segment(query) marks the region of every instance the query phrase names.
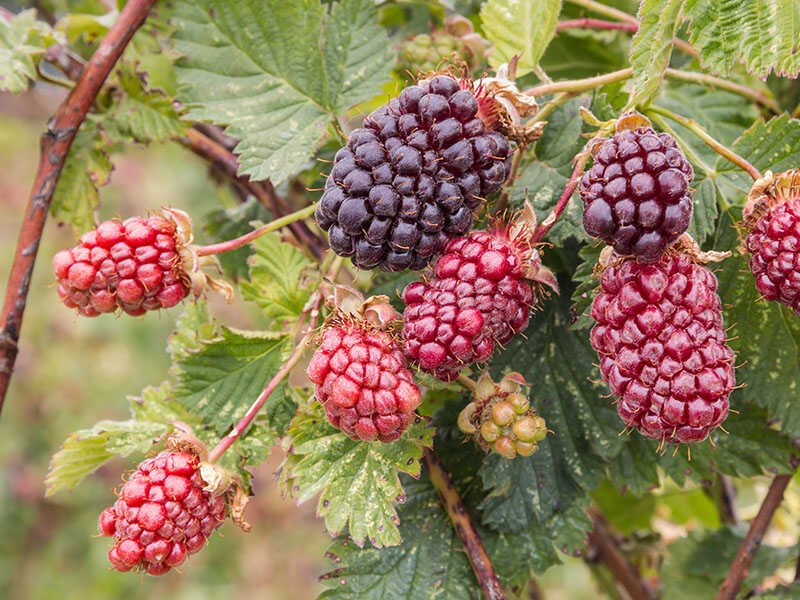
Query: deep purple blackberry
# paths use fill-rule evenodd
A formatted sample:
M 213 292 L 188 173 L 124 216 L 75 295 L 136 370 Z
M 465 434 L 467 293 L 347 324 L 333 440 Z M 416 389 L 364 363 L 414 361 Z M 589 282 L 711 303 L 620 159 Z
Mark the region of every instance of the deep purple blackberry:
M 473 213 L 486 195 L 498 190 L 509 175 L 512 150 L 504 136 L 487 128 L 478 116 L 480 102 L 487 100 L 472 93 L 471 82 L 440 75 L 403 89 L 400 95 L 365 118 L 364 127 L 353 131 L 346 146 L 338 151 L 315 215 L 319 226 L 328 232 L 331 247 L 337 254 L 350 257 L 356 266 L 391 271 L 423 268 L 444 246 L 448 239 L 466 234 L 473 223 Z
M 667 247 L 687 230 L 692 213 L 693 203 L 689 186 L 693 177 L 693 169 L 671 135 L 665 133 L 657 134 L 650 126 L 623 131 L 603 143 L 594 157 L 594 164 L 581 178 L 579 190 L 584 205 L 583 224 L 587 233 L 612 245 L 618 254 L 635 256 L 645 262 L 655 262 Z

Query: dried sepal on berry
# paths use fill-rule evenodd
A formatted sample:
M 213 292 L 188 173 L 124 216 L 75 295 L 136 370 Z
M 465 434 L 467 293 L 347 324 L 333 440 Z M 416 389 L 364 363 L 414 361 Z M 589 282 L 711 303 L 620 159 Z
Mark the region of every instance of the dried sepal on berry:
M 461 431 L 472 436 L 485 451 L 494 451 L 509 459 L 519 456 L 529 456 L 538 450 L 538 445 L 546 436 L 547 432 L 545 420 L 538 415 L 527 397 L 527 384 L 520 373 L 509 373 L 496 383 L 492 381 L 488 373 L 483 373 L 477 381 L 472 400 L 459 414 L 458 425 Z
M 774 175 L 770 171 L 753 184 L 744 208 L 740 230 L 743 240 L 741 249 L 750 253 L 749 267 L 755 278 L 756 287 L 765 299 L 777 301 L 790 307 L 800 317 L 800 168 Z

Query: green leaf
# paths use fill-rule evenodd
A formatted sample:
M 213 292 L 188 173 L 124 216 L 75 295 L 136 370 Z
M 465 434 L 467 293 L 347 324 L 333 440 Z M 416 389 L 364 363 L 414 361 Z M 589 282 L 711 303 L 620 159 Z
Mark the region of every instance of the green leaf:
M 141 453 L 147 452 L 155 442 L 167 432 L 167 425 L 155 422 L 131 420 L 127 421 L 100 421 L 92 429 L 76 431 L 68 437 L 59 451 L 52 457 L 45 483 L 47 497 L 62 490 L 71 488 L 113 456 L 126 456 L 134 452 Z
M 192 107 L 187 117 L 229 126 L 227 132 L 241 141 L 235 150 L 240 158 L 240 172 L 256 179 L 270 178 L 277 184 L 300 170 L 312 156 L 315 147 L 325 134 L 327 123 L 338 114 L 378 92 L 393 64 L 389 41 L 383 29 L 375 24 L 376 11 L 372 0 L 342 0 L 328 10 L 315 0 L 281 1 L 182 0 L 175 7 L 174 22 L 178 29 L 174 37 L 176 48 L 186 56 L 179 64 L 180 99 Z
M 689 30 L 691 44 L 698 49 L 702 65 L 718 75 L 728 75 L 738 64 L 743 63 L 748 72 L 763 79 L 773 71 L 778 75 L 796 77 L 800 68 L 800 53 L 797 48 L 800 37 L 800 7 L 792 0 L 686 0 L 685 15 L 691 22 Z
M 220 335 L 197 350 L 179 357 L 173 366 L 173 372 L 177 379 L 175 387 L 175 398 L 185 407 L 213 426 L 218 434 L 222 434 L 241 417 L 280 368 L 284 351 L 289 348 L 290 341 L 288 335 L 275 332 L 242 332 L 222 327 Z
M 485 36 L 495 46 L 489 58 L 490 65 L 494 68 L 508 62 L 516 55 L 520 56 L 517 72 L 518 77 L 530 73 L 539 62 L 544 52 L 554 35 L 562 0 L 489 0 L 481 6 L 480 16 Z
M 577 318 L 570 326 L 572 330 L 589 329 L 595 324 L 590 315 L 590 309 L 599 281 L 593 274 L 603 248 L 604 244 L 595 242 L 586 244 L 579 250 L 579 256 L 582 261 L 573 274 L 573 282 L 577 284 L 571 298 L 574 304 L 572 311 Z
M 669 555 L 662 568 L 662 594 L 664 598 L 680 598 L 684 600 L 704 600 L 715 596 L 742 541 L 746 532 L 746 528 L 724 527 L 712 532 L 690 531 L 687 537 L 676 540 L 669 547 Z M 746 592 L 777 570 L 787 557 L 790 549 L 762 544 L 757 550 L 744 582 L 742 591 Z
M 173 363 L 177 363 L 188 358 L 220 335 L 221 329 L 211 318 L 205 300 L 199 299 L 193 302 L 187 302 L 183 304 L 183 310 L 176 322 L 176 328 L 170 336 L 167 343 L 167 350 L 171 355 Z
M 148 386 L 142 390 L 141 397 L 129 396 L 128 400 L 132 418 L 137 421 L 167 423 L 176 420 L 182 421 L 191 425 L 199 424 L 200 422 L 197 416 L 188 411 L 173 398 L 171 383 L 165 382 L 157 387 Z
M 282 328 L 286 321 L 293 321 L 297 319 L 308 301 L 312 290 L 311 282 L 319 277 L 318 266 L 309 258 L 293 245 L 283 242 L 280 233 L 273 232 L 257 238 L 252 244 L 254 252 L 248 260 L 250 280 L 240 282 L 243 299 L 255 302 L 275 326 Z
M 286 491 L 299 503 L 305 502 L 320 492 L 317 513 L 325 519 L 326 529 L 336 536 L 348 526 L 351 538 L 360 546 L 367 540 L 375 547 L 394 546 L 401 542 L 395 503 L 401 502 L 406 498 L 397 473 L 403 472 L 418 478 L 423 447 L 432 445 L 432 431 L 419 421 L 410 426 L 400 439 L 391 443 L 354 441 L 329 424 L 320 405 L 315 403 L 300 409 L 289 430 L 288 452 L 282 475 L 282 482 Z
M 59 41 L 57 35 L 47 23 L 36 20 L 36 10 L 30 9 L 16 15 L 8 21 L 0 18 L 0 92 L 7 91 L 18 94 L 27 90 L 29 85 L 29 81 L 37 79 L 37 64 L 47 47 Z
M 112 164 L 105 149 L 105 143 L 97 126 L 92 120 L 86 120 L 81 126 L 72 144 L 54 192 L 51 208 L 52 215 L 58 220 L 71 223 L 77 233 L 82 233 L 95 227 L 94 212 L 100 201 L 98 188 L 107 184 L 111 177 Z
M 633 69 L 633 82 L 629 105 L 634 106 L 638 105 L 646 106 L 657 93 L 665 71 L 670 61 L 674 37 L 678 28 L 684 0 L 644 0 L 639 7 L 638 16 L 640 27 L 633 37 L 630 54 L 630 62 Z
M 136 72 L 134 65 L 125 61 L 117 71 L 118 79 L 123 93 L 116 106 L 104 118 L 104 128 L 113 141 L 124 142 L 132 138 L 135 142 L 145 143 L 163 141 L 183 135 L 188 125 L 180 119 L 172 104 L 172 100 L 161 91 L 148 89 L 144 81 L 144 75 Z

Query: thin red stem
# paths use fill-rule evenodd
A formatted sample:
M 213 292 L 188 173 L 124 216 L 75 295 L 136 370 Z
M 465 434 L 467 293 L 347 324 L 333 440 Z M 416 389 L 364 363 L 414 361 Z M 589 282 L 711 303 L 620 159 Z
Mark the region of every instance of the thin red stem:
M 558 23 L 556 27 L 556 31 L 572 28 L 611 30 L 619 30 L 631 32 L 636 32 L 639 28 L 638 23 L 608 21 L 590 18 L 582 18 L 578 19 L 566 20 Z
M 104 82 L 133 35 L 144 22 L 155 0 L 129 0 L 82 72 L 78 82 L 56 111 L 41 139 L 40 160 L 23 222 L 21 227 L 2 312 L 2 328 L 0 332 L 0 411 L 4 402 L 18 351 L 18 342 L 34 265 L 44 226 L 58 179 L 73 141 Z
M 541 240 L 549 231 L 561 216 L 574 192 L 584 171 L 589 154 L 588 150 L 584 149 L 575 159 L 575 165 L 572 173 L 557 203 L 548 216 L 537 228 L 534 232 L 531 239 L 531 243 L 535 243 Z
M 733 600 L 738 596 L 742 583 L 747 575 L 751 564 L 775 512 L 781 503 L 786 489 L 792 478 L 791 474 L 777 475 L 773 480 L 756 516 L 751 523 L 745 538 L 742 542 L 716 597 L 717 600 Z
M 429 476 L 451 521 L 465 548 L 468 557 L 482 590 L 486 600 L 503 600 L 507 598 L 478 533 L 475 529 L 468 512 L 451 480 L 450 476 L 439 458 L 433 450 L 426 448 L 423 453 L 423 461 L 428 471 Z

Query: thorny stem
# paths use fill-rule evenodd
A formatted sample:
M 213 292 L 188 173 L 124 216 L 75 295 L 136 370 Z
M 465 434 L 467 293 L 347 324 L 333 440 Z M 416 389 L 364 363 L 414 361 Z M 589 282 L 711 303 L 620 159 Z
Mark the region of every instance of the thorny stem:
M 747 172 L 752 177 L 754 181 L 761 178 L 761 173 L 749 162 L 715 139 L 699 124 L 695 121 L 677 114 L 669 110 L 652 104 L 647 111 L 662 115 L 680 124 L 691 131 L 717 153 Z
M 71 145 L 76 135 L 104 82 L 133 35 L 144 22 L 155 0 L 129 0 L 84 69 L 75 87 L 57 109 L 41 139 L 40 160 L 20 233 L 7 288 L 0 333 L 0 411 L 4 402 L 18 351 L 18 341 L 34 265 L 45 222 L 56 185 Z
M 468 512 L 443 464 L 433 449 L 426 448 L 423 452 L 423 460 L 430 478 L 451 521 L 465 548 L 467 555 L 478 580 L 486 600 L 505 600 L 507 597 L 502 587 L 492 564 L 484 548 L 480 537 L 473 524 Z
M 471 392 L 474 392 L 476 388 L 476 382 L 466 375 L 460 372 L 455 381 L 460 384 L 460 385 Z
M 591 510 L 590 514 L 594 525 L 592 530 L 589 534 L 589 542 L 596 552 L 598 559 L 602 561 L 614 577 L 625 589 L 632 600 L 651 600 L 653 596 L 641 577 L 637 569 L 625 556 L 619 548 L 616 541 L 607 529 L 604 517 Z
M 751 522 L 749 530 L 741 544 L 715 599 L 718 600 L 733 600 L 737 597 L 742 583 L 748 573 L 749 568 L 759 547 L 764 534 L 769 525 L 776 510 L 781 503 L 786 489 L 792 477 L 792 474 L 782 474 L 774 478 L 756 516 Z
M 725 90 L 739 95 L 751 101 L 762 105 L 776 113 L 781 111 L 775 100 L 761 91 L 757 91 L 721 78 L 706 74 L 667 68 L 664 75 L 675 80 L 705 85 Z M 592 77 L 573 80 L 567 80 L 535 86 L 524 91 L 525 94 L 536 97 L 548 94 L 568 92 L 575 94 L 591 90 L 602 86 L 631 78 L 634 74 L 631 67 Z
M 236 157 L 231 151 L 218 141 L 212 139 L 197 129 L 193 128 L 188 130 L 185 137 L 179 140 L 196 154 L 213 163 L 232 181 L 239 184 L 250 193 L 254 195 L 262 204 L 268 205 L 276 216 L 279 214 L 277 194 L 269 181 L 261 182 L 252 182 L 247 177 L 238 175 L 239 164 Z M 311 231 L 301 223 L 291 223 L 288 227 L 299 241 L 307 246 L 313 255 L 318 259 L 322 256 L 324 248 L 321 243 Z
M 289 224 L 312 215 L 315 209 L 315 205 L 311 205 L 304 208 L 272 221 L 259 228 L 237 238 L 214 244 L 199 247 L 195 249 L 198 256 L 206 256 L 230 251 L 239 248 L 263 235 L 276 230 Z

